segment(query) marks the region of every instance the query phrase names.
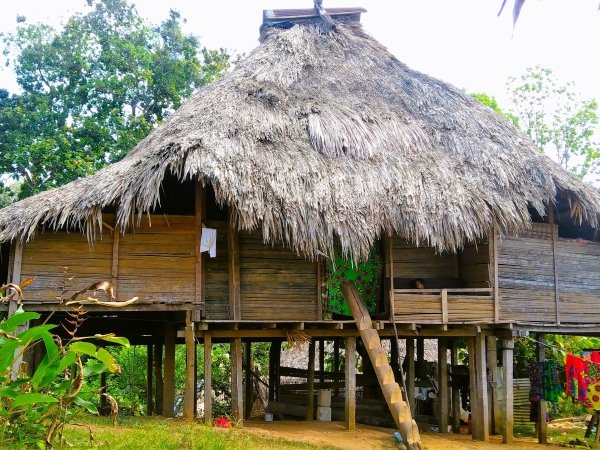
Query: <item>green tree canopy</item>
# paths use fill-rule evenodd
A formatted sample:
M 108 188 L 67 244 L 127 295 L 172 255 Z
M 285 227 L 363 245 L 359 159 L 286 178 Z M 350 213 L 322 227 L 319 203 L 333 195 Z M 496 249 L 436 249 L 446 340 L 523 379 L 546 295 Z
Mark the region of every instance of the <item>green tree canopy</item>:
M 230 56 L 224 49 L 210 50 L 201 47 L 197 37 L 182 32 L 182 17 L 174 10 L 159 26 L 153 26 L 142 19 L 128 0 L 88 0 L 88 12 L 71 16 L 60 30 L 44 24 L 28 24 L 22 17 L 15 33 L 3 36 L 5 55 L 14 70 L 22 92 L 12 95 L 0 89 L 0 173 L 22 182 L 17 196 L 21 198 L 93 173 L 105 165 L 119 160 L 198 87 L 210 82 L 225 72 L 230 65 Z
M 517 117 L 521 128 L 542 151 L 554 157 L 557 162 L 580 178 L 596 175 L 600 172 L 600 144 L 595 140 L 598 123 L 598 104 L 596 100 L 581 100 L 576 93 L 574 83 L 559 83 L 550 69 L 536 67 L 527 69 L 526 73 L 518 78 L 511 78 L 508 84 L 511 106 L 508 111 Z

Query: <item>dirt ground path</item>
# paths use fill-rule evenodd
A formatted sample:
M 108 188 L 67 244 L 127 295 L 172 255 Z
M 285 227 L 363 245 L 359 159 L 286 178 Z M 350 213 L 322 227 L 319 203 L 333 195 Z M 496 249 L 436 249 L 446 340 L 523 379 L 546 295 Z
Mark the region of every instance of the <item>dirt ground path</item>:
M 391 429 L 359 425 L 356 431 L 346 431 L 343 423 L 331 422 L 275 421 L 277 422 L 246 422 L 245 429 L 250 433 L 268 436 L 270 437 L 304 442 L 319 445 L 344 449 L 368 449 L 379 450 L 400 448 L 394 442 L 392 436 L 395 430 Z M 437 433 L 422 433 L 422 441 L 426 450 L 469 450 L 490 449 L 495 450 L 532 449 L 559 448 L 554 445 L 541 446 L 533 440 L 520 439 L 515 441 L 514 445 L 501 445 L 501 437 L 494 435 L 489 443 L 485 443 L 472 441 L 470 435 L 463 434 L 443 436 Z

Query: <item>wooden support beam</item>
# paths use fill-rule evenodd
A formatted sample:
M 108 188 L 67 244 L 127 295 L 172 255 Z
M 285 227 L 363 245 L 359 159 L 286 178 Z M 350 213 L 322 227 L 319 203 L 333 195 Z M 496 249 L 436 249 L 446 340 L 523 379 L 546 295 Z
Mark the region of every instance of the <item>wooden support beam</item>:
M 230 340 L 230 351 L 231 373 L 232 413 L 234 420 L 239 424 L 243 424 L 243 393 L 242 370 L 242 346 L 240 338 L 235 338 Z
M 493 272 L 493 283 L 494 291 L 493 289 L 494 303 L 494 322 L 497 323 L 499 322 L 499 305 L 500 301 L 499 280 L 498 255 L 499 254 L 498 247 L 498 226 L 494 221 L 492 236 L 491 248 L 491 252 Z
M 453 375 L 452 380 L 452 415 L 451 413 L 452 421 L 452 429 L 453 433 L 460 433 L 460 422 L 461 395 L 460 390 L 456 383 L 457 379 L 456 375 Z M 458 343 L 457 339 L 452 341 L 451 358 L 451 365 L 454 373 L 455 368 L 458 364 Z
M 245 419 L 250 419 L 252 412 L 254 400 L 253 396 L 253 392 L 252 385 L 253 387 L 252 370 L 253 366 L 252 349 L 252 343 L 253 342 L 249 341 L 245 343 L 245 347 L 244 356 L 245 360 L 244 364 L 245 368 L 245 378 L 244 385 L 245 389 L 244 402 L 245 413 L 244 415 Z
M 338 338 L 334 339 L 333 362 L 333 371 L 334 375 L 339 373 L 340 363 L 340 340 L 341 339 Z M 339 395 L 339 388 L 336 386 L 334 389 L 334 397 L 338 397 Z
M 392 237 L 385 235 L 384 238 L 384 242 L 385 260 L 387 264 L 386 278 L 389 280 L 389 288 L 386 309 L 388 309 L 389 315 L 389 319 L 393 321 L 394 311 L 394 274 L 393 251 L 393 241 Z
M 554 281 L 555 303 L 555 321 L 558 326 L 561 322 L 560 313 L 560 298 L 559 279 L 558 275 L 557 248 L 558 228 L 555 224 L 554 210 L 554 206 L 549 201 L 548 209 L 549 207 L 549 222 L 551 226 L 552 247 L 553 267 Z
M 100 395 L 100 403 L 99 407 L 100 411 L 101 414 L 105 413 L 107 409 L 107 397 L 103 394 L 108 394 L 107 389 L 107 381 L 106 372 L 102 372 L 100 376 L 100 387 L 99 391 Z
M 204 334 L 204 423 L 211 423 L 212 419 L 212 340 L 210 332 Z
M 538 442 L 541 444 L 547 444 L 547 424 L 546 420 L 547 414 L 547 404 L 545 400 L 540 400 L 538 410 L 538 419 L 537 428 Z M 538 362 L 545 362 L 545 347 L 544 343 L 545 339 L 545 335 L 541 333 L 538 333 L 537 338 L 536 348 L 537 358 Z
M 153 395 L 153 344 L 148 344 L 146 348 L 147 348 L 147 385 L 146 390 L 147 416 L 152 416 L 154 408 Z
M 309 346 L 308 362 L 307 379 L 307 399 L 306 412 L 305 417 L 308 422 L 314 420 L 314 387 L 315 365 L 315 340 L 311 339 Z
M 164 367 L 163 401 L 163 407 L 162 411 L 164 417 L 173 417 L 174 413 L 175 393 L 175 358 L 176 336 L 176 332 L 175 328 L 172 324 L 168 324 L 165 329 L 165 344 Z
M 200 182 L 196 182 L 195 189 L 195 300 L 195 304 L 204 305 L 204 292 L 203 259 L 203 255 L 200 250 L 203 217 L 204 195 L 204 190 Z M 204 308 L 201 310 L 195 310 L 194 313 L 193 321 L 199 321 L 201 318 L 202 312 Z
M 469 346 L 469 366 L 471 378 L 471 396 L 472 439 L 487 442 L 489 441 L 489 418 L 486 365 L 485 337 L 482 333 L 477 336 L 468 340 Z
M 415 408 L 416 404 L 415 399 L 415 338 L 406 338 L 406 354 L 405 358 L 406 362 L 406 387 L 408 398 L 408 402 L 410 406 L 413 418 L 416 410 Z
M 504 398 L 504 417 L 502 435 L 503 433 L 503 443 L 507 444 L 511 444 L 513 440 L 514 410 L 513 369 L 513 360 L 514 338 L 510 338 L 502 340 L 502 358 L 503 372 L 504 388 L 503 392 Z
M 231 206 L 229 210 L 228 247 L 229 275 L 229 300 L 230 318 L 234 320 L 241 320 L 241 304 L 240 281 L 239 241 L 239 237 L 234 215 L 233 209 Z
M 442 289 L 441 294 L 441 299 L 442 319 L 442 323 L 445 325 L 449 324 L 448 323 L 448 293 L 447 289 Z
M 447 346 L 447 340 L 441 337 L 438 341 L 438 379 L 439 395 L 438 399 L 439 407 L 438 416 L 440 433 L 448 433 L 448 428 L 449 406 L 450 402 L 448 382 Z
M 345 424 L 347 430 L 356 430 L 356 367 L 355 363 L 356 345 L 356 337 L 348 337 L 345 341 L 345 386 L 346 390 L 345 401 Z
M 21 273 L 23 253 L 23 243 L 19 238 L 15 242 L 11 256 L 11 264 L 10 277 L 11 283 L 17 285 L 21 285 Z M 17 310 L 18 306 L 17 301 L 17 297 L 13 297 L 10 301 L 8 307 L 8 316 L 12 315 Z M 15 366 L 18 368 L 20 363 Z
M 422 338 L 417 338 L 416 341 L 416 346 L 417 358 L 416 358 L 419 369 L 423 369 L 422 368 L 425 362 L 424 351 L 424 339 Z
M 325 345 L 326 343 L 324 339 L 320 339 L 319 342 L 319 365 L 320 377 L 319 381 L 322 383 L 326 382 L 325 381 L 324 375 L 325 375 L 324 369 L 325 365 Z
M 163 344 L 158 344 L 154 346 L 154 368 L 155 390 L 155 406 L 154 410 L 156 415 L 161 415 L 163 411 L 163 395 L 164 385 L 162 372 L 163 358 Z
M 196 378 L 196 345 L 193 319 L 192 315 L 192 311 L 188 310 L 186 313 L 185 337 L 186 355 L 185 387 L 184 394 L 184 410 L 183 414 L 185 419 L 192 420 L 195 418 L 194 409 L 195 411 L 196 397 L 196 386 L 195 382 Z
M 113 288 L 113 292 L 116 297 L 118 294 L 118 284 L 119 262 L 120 234 L 119 230 L 115 228 L 112 232 L 112 239 L 113 237 L 112 246 L 112 252 L 111 275 L 111 283 Z M 117 220 L 115 214 L 115 222 Z
M 315 263 L 316 277 L 317 282 L 316 285 L 316 293 L 317 299 L 316 297 L 317 305 L 316 316 L 316 320 L 324 320 L 324 314 L 322 298 L 322 265 L 327 263 L 318 258 Z
M 489 418 L 490 422 L 489 427 L 491 435 L 499 433 L 496 424 L 500 422 L 496 419 L 499 412 L 498 403 L 497 378 L 497 338 L 494 336 L 486 336 L 486 343 L 487 379 L 487 385 L 489 405 Z

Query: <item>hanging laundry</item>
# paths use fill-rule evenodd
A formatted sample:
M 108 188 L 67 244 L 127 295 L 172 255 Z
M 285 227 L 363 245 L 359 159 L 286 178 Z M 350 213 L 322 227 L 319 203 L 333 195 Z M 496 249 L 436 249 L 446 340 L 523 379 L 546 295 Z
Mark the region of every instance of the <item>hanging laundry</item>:
M 544 399 L 543 394 L 543 363 L 532 360 L 530 363 L 528 372 L 529 372 L 530 383 L 531 389 L 530 387 L 529 400 L 532 402 L 536 402 Z
M 546 401 L 557 402 L 563 391 L 562 387 L 559 381 L 558 368 L 558 364 L 556 361 L 550 360 L 542 363 L 543 396 Z
M 200 252 L 208 252 L 211 258 L 216 257 L 216 249 L 217 231 L 216 229 L 206 228 L 203 227 L 202 230 L 200 246 Z

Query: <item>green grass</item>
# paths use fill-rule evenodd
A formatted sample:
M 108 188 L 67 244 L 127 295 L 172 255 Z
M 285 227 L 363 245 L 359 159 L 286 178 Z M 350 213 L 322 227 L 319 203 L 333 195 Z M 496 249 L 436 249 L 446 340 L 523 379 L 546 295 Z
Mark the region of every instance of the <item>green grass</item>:
M 579 448 L 585 448 L 583 447 L 577 447 L 569 446 L 569 442 L 579 439 L 588 443 L 592 448 L 600 450 L 600 446 L 594 446 L 594 437 L 584 438 L 585 429 L 577 426 L 573 426 L 561 428 L 556 428 L 552 426 L 548 426 L 548 443 L 563 445 L 566 447 Z M 534 423 L 527 423 L 525 424 L 516 424 L 514 429 L 515 437 L 527 437 L 536 438 Z
M 84 416 L 74 422 L 80 425 L 69 425 L 65 427 L 65 434 L 66 442 L 63 446 L 58 445 L 54 448 L 73 449 L 97 448 L 124 449 L 201 449 L 205 450 L 296 449 L 320 449 L 324 448 L 304 443 L 270 438 L 254 435 L 241 428 L 235 428 L 226 430 L 213 428 L 199 423 L 192 423 L 176 419 L 168 419 L 153 417 L 120 417 L 118 425 L 113 428 L 110 419 Z M 90 441 L 90 430 L 94 440 Z

